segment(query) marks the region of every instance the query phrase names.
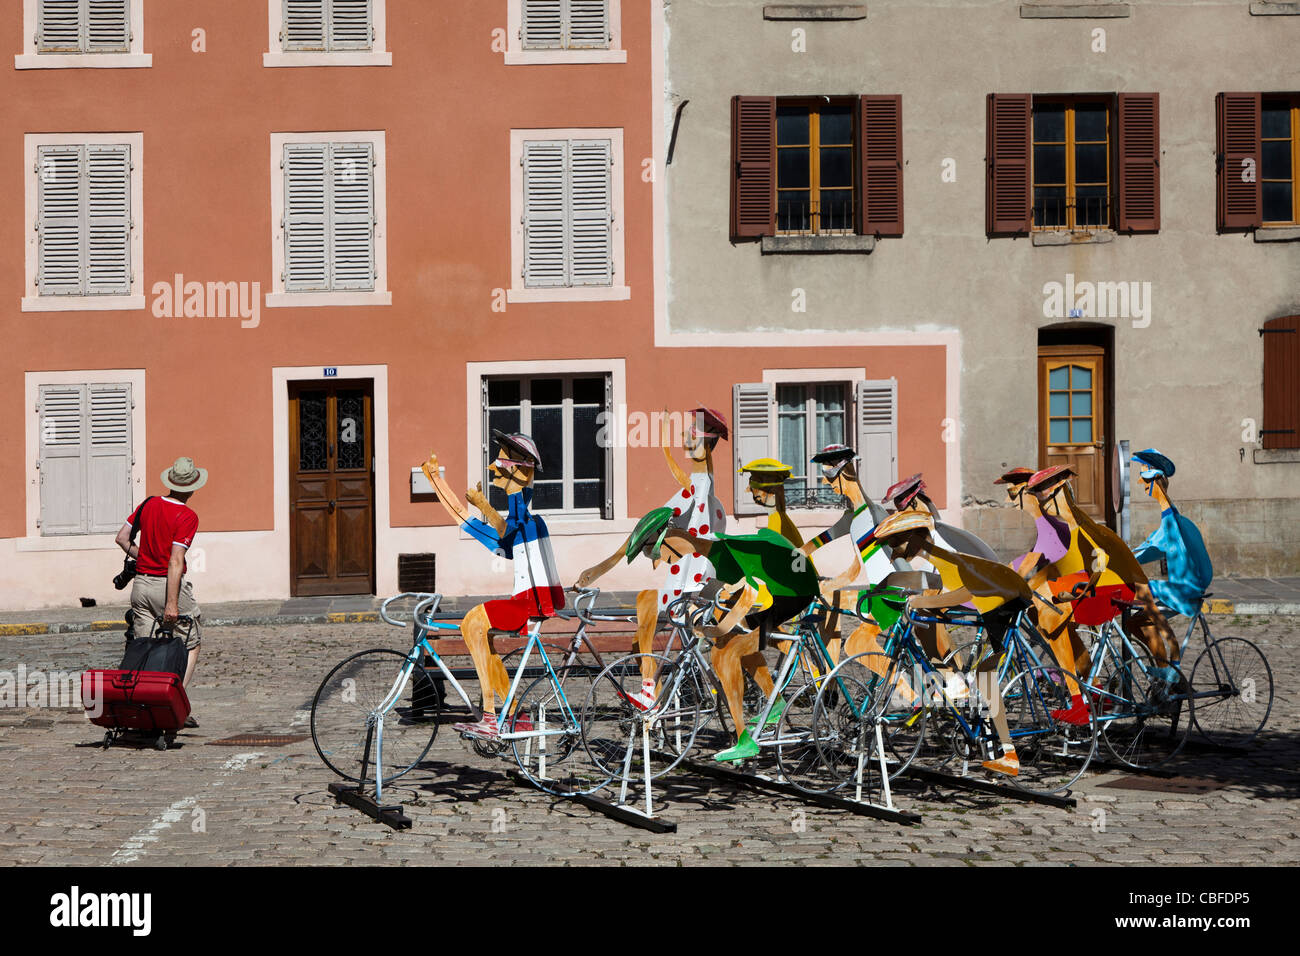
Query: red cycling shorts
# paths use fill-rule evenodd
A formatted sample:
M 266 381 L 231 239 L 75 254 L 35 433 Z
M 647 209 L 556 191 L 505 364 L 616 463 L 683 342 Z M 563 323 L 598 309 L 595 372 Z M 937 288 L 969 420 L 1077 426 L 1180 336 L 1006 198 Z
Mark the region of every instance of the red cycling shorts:
M 549 618 L 565 606 L 562 586 L 555 585 L 545 588 L 534 588 L 508 598 L 485 602 L 483 606 L 488 617 L 490 627 L 496 630 L 517 632 L 525 629 L 530 618 Z

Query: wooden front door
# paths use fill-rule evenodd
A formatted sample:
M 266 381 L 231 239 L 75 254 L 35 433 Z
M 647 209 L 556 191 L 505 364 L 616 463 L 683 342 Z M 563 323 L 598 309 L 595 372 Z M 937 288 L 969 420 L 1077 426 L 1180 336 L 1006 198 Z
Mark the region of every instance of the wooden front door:
M 1040 346 L 1038 362 L 1039 426 L 1039 468 L 1060 464 L 1070 464 L 1075 470 L 1074 490 L 1076 501 L 1102 524 L 1110 518 L 1107 512 L 1108 437 L 1106 433 L 1106 393 L 1104 350 L 1098 346 Z
M 291 586 L 293 595 L 374 594 L 374 494 L 372 405 L 373 387 L 370 381 L 327 383 L 290 383 L 290 468 Z

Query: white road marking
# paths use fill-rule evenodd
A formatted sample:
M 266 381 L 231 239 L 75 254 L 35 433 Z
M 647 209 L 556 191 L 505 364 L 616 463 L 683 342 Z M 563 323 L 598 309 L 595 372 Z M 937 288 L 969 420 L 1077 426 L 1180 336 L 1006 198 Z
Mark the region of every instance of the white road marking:
M 305 724 L 310 720 L 311 711 L 306 709 L 296 711 L 290 725 L 291 728 Z
M 144 855 L 149 845 L 158 842 L 165 831 L 181 820 L 185 813 L 197 805 L 197 797 L 191 796 L 174 802 L 148 825 L 122 844 L 113 854 L 108 862 L 109 866 L 133 863 Z M 213 787 L 220 786 L 233 774 L 244 769 L 251 762 L 262 756 L 264 752 L 249 752 L 233 756 L 223 763 Z

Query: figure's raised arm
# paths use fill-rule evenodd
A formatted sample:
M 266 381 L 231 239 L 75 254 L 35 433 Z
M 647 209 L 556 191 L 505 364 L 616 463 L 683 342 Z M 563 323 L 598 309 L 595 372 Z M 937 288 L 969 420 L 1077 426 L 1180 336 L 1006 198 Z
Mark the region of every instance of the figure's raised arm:
M 439 502 L 446 510 L 460 524 L 464 524 L 469 518 L 468 510 L 450 488 L 444 479 L 440 476 L 437 455 L 431 451 L 429 458 L 421 467 L 425 475 L 429 480 L 435 491 Z
M 689 489 L 692 483 L 689 475 L 681 467 L 673 457 L 671 442 L 671 434 L 668 411 L 664 409 L 661 420 L 661 445 L 671 473 L 682 488 Z
M 484 521 L 492 527 L 498 536 L 503 536 L 507 530 L 506 520 L 493 508 L 488 499 L 483 493 L 481 481 L 474 489 L 469 489 L 466 493 L 467 500 L 481 512 Z
M 609 571 L 625 556 L 629 538 L 624 540 L 608 557 L 597 564 L 583 571 L 576 580 L 575 586 L 579 588 L 587 588 Z

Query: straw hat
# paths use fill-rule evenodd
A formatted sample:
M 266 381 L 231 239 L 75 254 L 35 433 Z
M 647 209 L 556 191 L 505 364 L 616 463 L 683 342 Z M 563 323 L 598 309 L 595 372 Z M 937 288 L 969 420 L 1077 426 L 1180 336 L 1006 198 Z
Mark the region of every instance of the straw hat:
M 190 492 L 198 489 L 206 483 L 209 473 L 207 469 L 197 467 L 192 459 L 188 457 L 179 457 L 169 469 L 164 470 L 161 474 L 161 481 L 169 489 L 181 492 Z

